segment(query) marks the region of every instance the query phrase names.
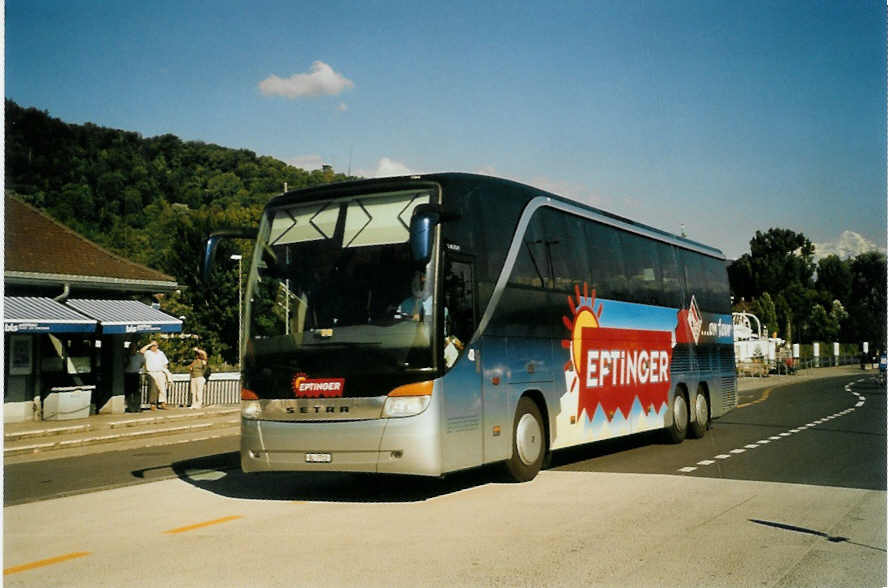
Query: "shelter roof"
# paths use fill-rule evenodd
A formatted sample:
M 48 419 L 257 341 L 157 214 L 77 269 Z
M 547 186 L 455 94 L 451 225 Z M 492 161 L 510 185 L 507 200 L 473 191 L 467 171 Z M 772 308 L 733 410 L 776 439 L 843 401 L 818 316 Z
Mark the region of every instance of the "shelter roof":
M 179 287 L 174 277 L 129 260 L 107 250 L 76 233 L 32 206 L 12 196 L 5 195 L 5 256 L 4 279 L 7 284 L 20 285 L 38 285 L 67 284 L 90 288 L 156 292 L 173 290 Z

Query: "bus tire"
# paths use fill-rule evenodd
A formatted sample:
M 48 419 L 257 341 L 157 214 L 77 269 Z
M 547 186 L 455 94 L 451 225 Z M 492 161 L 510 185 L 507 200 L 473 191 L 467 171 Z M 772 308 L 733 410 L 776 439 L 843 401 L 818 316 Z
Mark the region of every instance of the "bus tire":
M 510 478 L 517 482 L 524 482 L 532 480 L 540 470 L 546 454 L 547 446 L 543 421 L 540 410 L 534 401 L 525 396 L 520 399 L 517 407 L 513 426 L 512 445 L 512 457 L 506 461 L 506 470 Z
M 710 424 L 709 402 L 704 389 L 702 386 L 698 388 L 695 401 L 695 408 L 696 420 L 689 425 L 688 433 L 690 437 L 698 439 L 703 437 Z
M 689 416 L 688 406 L 686 394 L 683 388 L 676 388 L 670 408 L 672 419 L 671 424 L 665 429 L 665 435 L 667 442 L 674 444 L 680 444 L 686 437 L 688 432 Z

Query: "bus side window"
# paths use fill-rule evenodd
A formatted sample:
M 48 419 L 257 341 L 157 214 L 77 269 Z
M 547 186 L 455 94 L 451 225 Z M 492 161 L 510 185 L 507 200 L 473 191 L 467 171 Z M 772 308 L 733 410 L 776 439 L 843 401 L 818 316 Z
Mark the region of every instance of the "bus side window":
M 585 233 L 590 271 L 589 282 L 590 288 L 595 289 L 598 297 L 619 299 L 627 294 L 626 282 L 623 261 L 623 254 L 616 229 L 593 221 L 585 225 Z
M 709 310 L 723 314 L 730 314 L 730 292 L 725 264 L 725 262 L 714 258 L 704 257 L 702 261 L 706 278 L 706 282 L 708 298 L 707 303 Z
M 576 285 L 590 282 L 590 276 L 588 258 L 588 248 L 585 238 L 583 227 L 586 221 L 575 216 L 549 208 L 541 210 L 544 239 L 547 244 L 548 261 L 552 271 L 552 281 L 551 288 L 557 291 L 571 293 Z
M 517 257 L 508 283 L 515 285 L 539 288 L 547 288 L 551 286 L 551 276 L 548 252 L 552 244 L 547 244 L 542 230 L 539 212 L 531 220 L 523 237 L 522 245 Z
M 623 247 L 626 273 L 629 284 L 629 300 L 644 304 L 656 305 L 660 303 L 661 293 L 661 274 L 655 241 L 631 233 L 620 233 L 620 241 Z
M 701 310 L 709 310 L 709 294 L 706 282 L 706 275 L 702 264 L 703 256 L 687 250 L 681 250 L 682 265 L 684 266 L 687 287 L 685 305 L 686 307 L 690 305 L 691 298 L 694 297 L 698 305 Z
M 659 259 L 663 282 L 662 297 L 661 304 L 673 308 L 681 308 L 683 299 L 683 278 L 677 257 L 677 251 L 675 246 L 659 243 L 658 248 Z

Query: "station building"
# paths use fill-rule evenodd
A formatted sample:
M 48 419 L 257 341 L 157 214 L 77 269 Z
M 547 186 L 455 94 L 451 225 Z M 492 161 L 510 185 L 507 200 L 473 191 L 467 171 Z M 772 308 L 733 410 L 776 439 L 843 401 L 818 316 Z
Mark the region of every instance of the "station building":
M 126 411 L 124 375 L 129 355 L 125 347 L 145 333 L 177 333 L 182 331 L 182 320 L 160 311 L 154 301 L 157 296 L 177 290 L 179 286 L 174 278 L 105 250 L 17 198 L 5 196 L 5 249 L 3 314 L 4 330 L 4 422 L 87 417 L 91 412 L 120 413 Z

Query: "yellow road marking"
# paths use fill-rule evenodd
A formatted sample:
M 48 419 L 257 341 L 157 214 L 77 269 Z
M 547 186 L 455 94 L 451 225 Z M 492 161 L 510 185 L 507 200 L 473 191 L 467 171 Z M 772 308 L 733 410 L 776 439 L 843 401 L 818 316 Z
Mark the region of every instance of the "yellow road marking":
M 65 561 L 90 555 L 90 552 L 77 552 L 25 564 L 4 569 L 4 576 L 7 575 L 29 570 L 58 563 Z
M 197 529 L 238 519 L 243 517 L 240 515 L 234 515 L 200 523 L 165 531 L 166 534 L 174 534 L 181 533 Z
M 767 388 L 763 393 L 761 397 L 755 400 L 745 403 L 737 405 L 737 408 L 741 408 L 749 406 L 763 402 L 767 400 L 770 394 L 774 387 L 770 388 Z

